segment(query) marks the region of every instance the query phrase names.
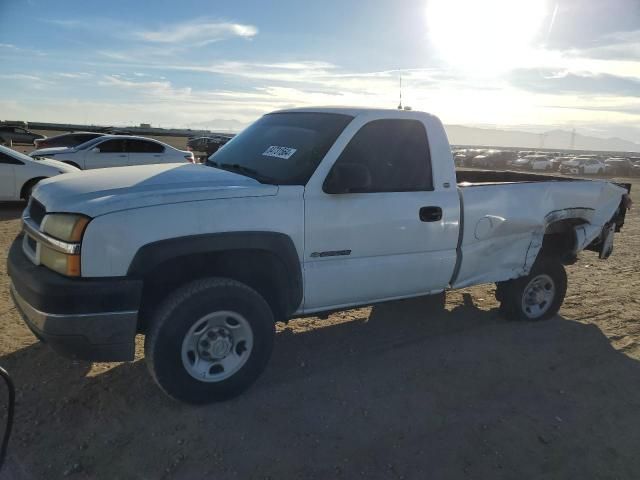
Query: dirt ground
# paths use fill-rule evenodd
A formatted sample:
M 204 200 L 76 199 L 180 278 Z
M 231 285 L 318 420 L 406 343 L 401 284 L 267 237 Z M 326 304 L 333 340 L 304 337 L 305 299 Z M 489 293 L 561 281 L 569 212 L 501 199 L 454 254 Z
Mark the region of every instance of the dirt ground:
M 428 299 L 407 300 L 334 314 L 327 319 L 306 318 L 279 325 L 273 358 L 265 373 L 251 389 L 234 401 L 202 407 L 185 406 L 168 399 L 155 387 L 146 371 L 139 340 L 137 360 L 131 363 L 93 364 L 62 359 L 36 340 L 24 325 L 9 298 L 5 262 L 7 247 L 18 232 L 21 205 L 0 208 L 0 363 L 12 373 L 18 389 L 15 429 L 2 479 L 201 479 L 334 479 L 370 478 L 395 479 L 638 479 L 640 474 L 640 294 L 640 214 L 637 208 L 629 213 L 623 232 L 616 237 L 616 249 L 609 261 L 599 261 L 594 253 L 584 253 L 576 265 L 569 267 L 569 290 L 560 317 L 541 323 L 520 323 L 499 317 L 492 285 L 448 293 L 445 312 L 434 312 Z

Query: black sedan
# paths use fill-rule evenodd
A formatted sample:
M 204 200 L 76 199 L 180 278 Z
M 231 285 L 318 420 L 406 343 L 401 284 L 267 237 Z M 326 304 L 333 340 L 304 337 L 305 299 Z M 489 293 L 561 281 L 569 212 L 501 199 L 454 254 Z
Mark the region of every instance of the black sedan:
M 76 146 L 104 135 L 103 133 L 89 132 L 73 132 L 43 139 L 38 139 L 34 142 L 37 149 L 61 147 L 74 147 Z
M 20 144 L 34 144 L 35 140 L 44 138 L 46 136 L 32 132 L 25 128 L 17 126 L 5 125 L 0 125 L 0 144 L 6 143 L 7 144 L 11 143 Z
M 633 167 L 633 163 L 629 159 L 625 158 L 611 158 L 605 161 L 605 174 L 611 175 L 628 176 L 632 171 Z

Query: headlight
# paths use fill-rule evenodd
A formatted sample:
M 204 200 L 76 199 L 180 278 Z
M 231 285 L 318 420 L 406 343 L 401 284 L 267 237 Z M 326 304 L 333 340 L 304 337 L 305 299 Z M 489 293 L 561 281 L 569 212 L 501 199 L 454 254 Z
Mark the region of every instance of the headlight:
M 41 227 L 42 232 L 58 240 L 65 242 L 77 244 L 81 242 L 83 234 L 90 220 L 91 219 L 82 215 L 68 214 L 49 214 L 44 217 Z M 54 249 L 47 245 L 41 243 L 40 254 L 40 263 L 45 266 L 61 274 L 68 276 L 80 276 L 80 254 L 65 253 L 58 250 Z
M 76 243 L 81 241 L 85 229 L 90 220 L 87 216 L 72 214 L 61 214 L 49 214 L 44 217 L 41 228 L 43 232 L 59 240 Z

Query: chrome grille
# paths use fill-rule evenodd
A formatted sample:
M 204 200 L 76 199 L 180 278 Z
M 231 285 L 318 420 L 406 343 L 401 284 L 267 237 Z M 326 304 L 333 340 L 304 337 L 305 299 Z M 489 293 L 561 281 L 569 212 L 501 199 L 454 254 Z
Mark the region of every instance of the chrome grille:
M 46 213 L 45 207 L 41 203 L 34 199 L 32 199 L 30 203 L 29 211 L 28 215 L 35 224 L 39 227 Z

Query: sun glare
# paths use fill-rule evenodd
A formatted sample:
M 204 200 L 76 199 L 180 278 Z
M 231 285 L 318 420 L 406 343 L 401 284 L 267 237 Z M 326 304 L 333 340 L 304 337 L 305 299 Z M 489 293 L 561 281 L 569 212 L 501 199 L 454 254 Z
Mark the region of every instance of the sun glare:
M 483 73 L 508 70 L 520 62 L 536 36 L 541 31 L 542 22 L 547 11 L 547 0 L 429 0 L 426 11 L 429 36 L 439 55 L 444 60 L 455 67 L 466 70 L 482 68 L 488 70 Z

